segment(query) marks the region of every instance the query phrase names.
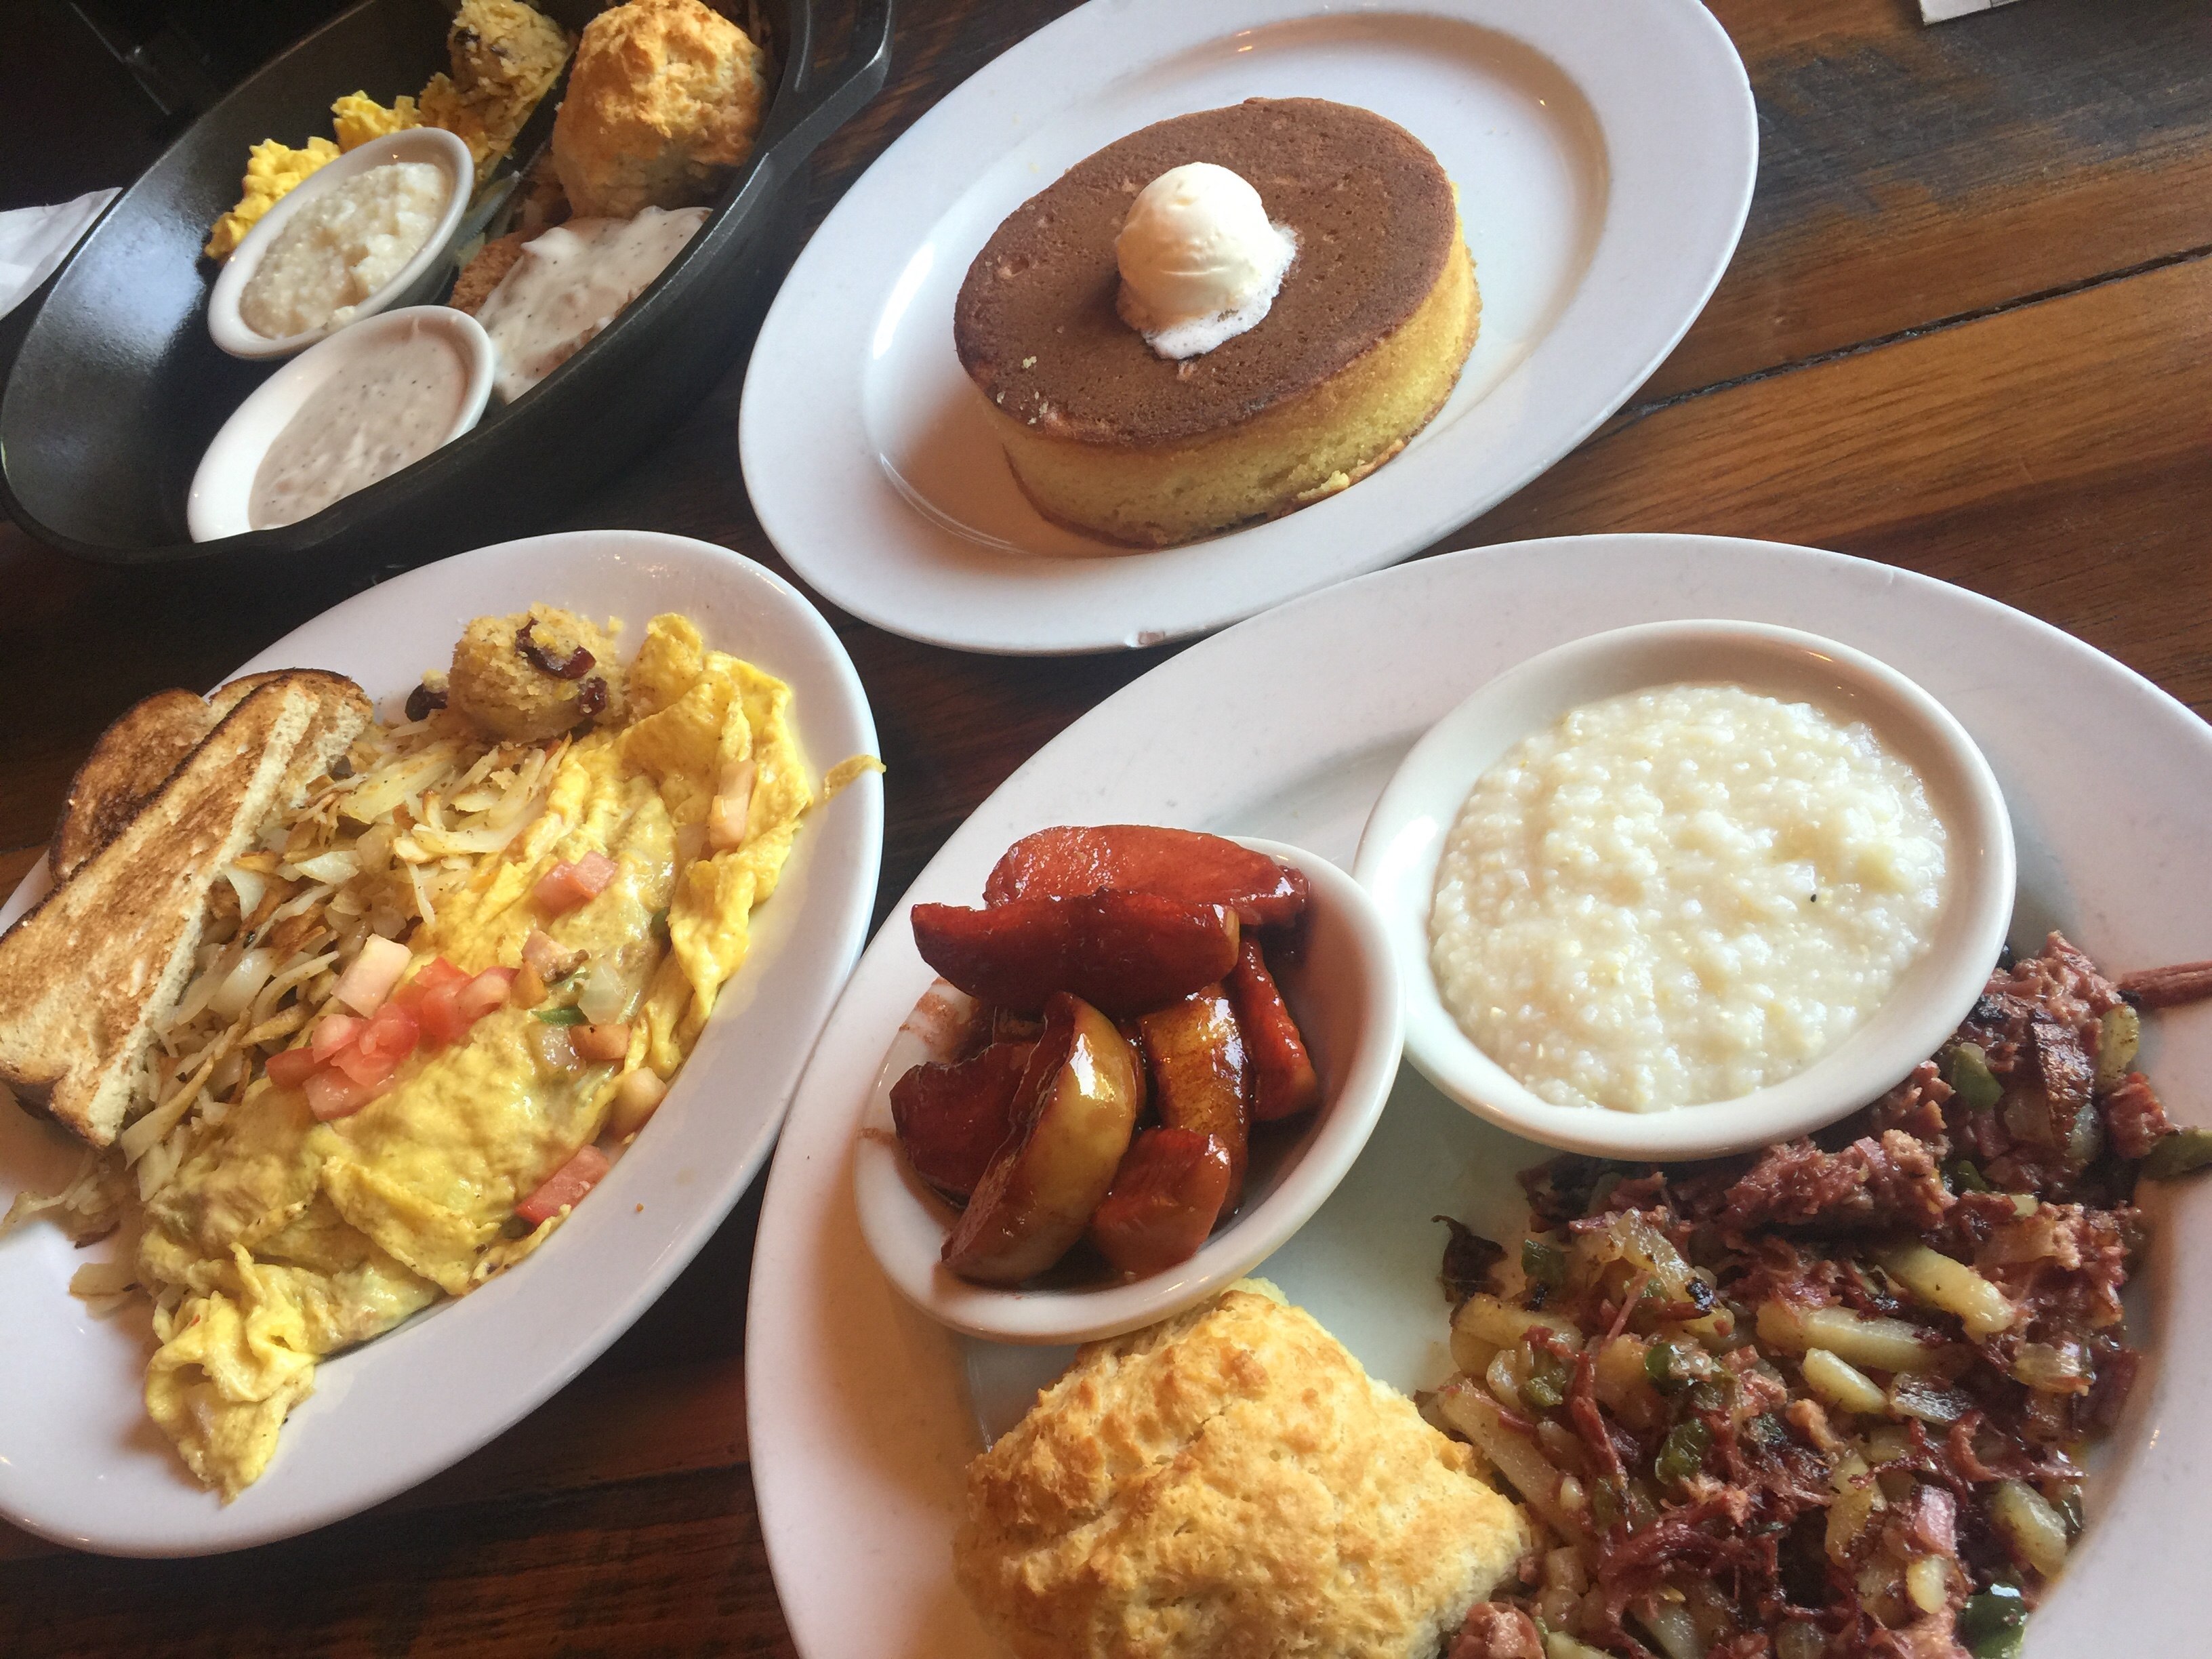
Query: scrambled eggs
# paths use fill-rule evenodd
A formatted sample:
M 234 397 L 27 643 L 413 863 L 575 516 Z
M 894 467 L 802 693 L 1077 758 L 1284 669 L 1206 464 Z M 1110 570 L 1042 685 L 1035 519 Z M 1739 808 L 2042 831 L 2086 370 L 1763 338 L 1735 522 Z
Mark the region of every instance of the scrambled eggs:
M 203 252 L 212 259 L 226 258 L 266 211 L 301 181 L 341 153 L 338 146 L 331 140 L 311 137 L 304 149 L 294 149 L 272 138 L 252 148 L 242 181 L 240 201 L 216 221 Z
M 620 987 L 631 1038 L 619 1063 L 562 1063 L 537 1011 L 510 1003 L 483 1016 L 461 1041 L 415 1055 L 385 1091 L 353 1115 L 319 1123 L 300 1091 L 259 1083 L 210 1131 L 144 1208 L 137 1279 L 155 1297 L 158 1350 L 146 1376 L 147 1407 L 199 1479 L 232 1498 L 264 1471 L 287 1413 L 311 1392 L 319 1358 L 387 1330 L 441 1297 L 460 1295 L 540 1245 L 561 1217 L 526 1228 L 516 1205 L 601 1134 L 622 1078 L 641 1066 L 666 1079 L 684 1062 L 725 982 L 744 964 L 751 908 L 771 895 L 812 796 L 789 723 L 790 689 L 749 664 L 708 648 L 688 618 L 654 618 L 627 680 L 629 719 L 570 741 L 556 768 L 542 815 L 409 941 L 411 974 L 440 955 L 466 973 L 516 965 L 528 934 L 540 928 Z M 613 860 L 617 873 L 588 902 L 549 921 L 532 890 L 555 866 L 598 854 Z M 715 852 L 704 837 L 720 781 L 750 762 L 753 781 L 741 841 Z

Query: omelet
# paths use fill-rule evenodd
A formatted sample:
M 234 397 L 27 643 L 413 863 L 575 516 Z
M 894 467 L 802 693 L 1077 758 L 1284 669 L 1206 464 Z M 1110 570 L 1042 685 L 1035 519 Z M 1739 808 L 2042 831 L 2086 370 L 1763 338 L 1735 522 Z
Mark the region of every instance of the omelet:
M 578 1065 L 537 1010 L 508 1003 L 483 1016 L 460 1041 L 415 1054 L 385 1091 L 352 1115 L 319 1123 L 300 1091 L 257 1082 L 143 1207 L 138 1282 L 155 1297 L 158 1348 L 146 1375 L 146 1406 L 199 1480 L 233 1498 L 265 1469 L 286 1414 L 312 1391 L 319 1358 L 386 1331 L 441 1297 L 462 1295 L 541 1245 L 561 1218 L 526 1226 L 516 1206 L 602 1133 L 623 1076 L 642 1066 L 667 1079 L 684 1063 L 724 986 L 746 961 L 752 908 L 772 896 L 813 794 L 791 726 L 791 689 L 751 665 L 706 647 L 695 624 L 673 614 L 653 619 L 627 679 L 629 718 L 569 740 L 538 818 L 410 939 L 409 975 L 439 956 L 468 973 L 519 964 L 525 939 L 541 928 L 565 951 L 586 951 L 595 990 L 618 986 L 631 1041 L 622 1061 Z M 614 877 L 580 907 L 550 919 L 532 890 L 549 870 L 597 853 L 614 861 Z M 716 851 L 705 833 L 724 780 L 747 766 L 753 780 L 741 839 Z

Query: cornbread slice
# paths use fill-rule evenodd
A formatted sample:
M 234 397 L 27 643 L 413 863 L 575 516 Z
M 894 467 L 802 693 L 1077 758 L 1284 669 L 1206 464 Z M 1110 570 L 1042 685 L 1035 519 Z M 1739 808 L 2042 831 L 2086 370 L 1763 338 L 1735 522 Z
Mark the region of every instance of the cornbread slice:
M 1431 1659 L 1471 1607 L 1509 1573 L 1532 1537 L 1519 1509 L 1473 1473 L 1473 1453 L 1427 1425 L 1410 1401 L 1370 1377 L 1340 1343 L 1266 1281 L 1248 1280 L 1212 1302 L 1146 1330 L 1088 1346 L 1018 1426 L 969 1466 L 965 1516 L 953 1546 L 956 1577 L 980 1614 L 1023 1659 Z

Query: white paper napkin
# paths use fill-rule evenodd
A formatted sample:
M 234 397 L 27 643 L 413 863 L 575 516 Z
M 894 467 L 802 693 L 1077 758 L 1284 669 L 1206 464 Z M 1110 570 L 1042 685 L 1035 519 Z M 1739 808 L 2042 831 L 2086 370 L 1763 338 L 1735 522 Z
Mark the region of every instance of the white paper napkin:
M 63 204 L 21 209 L 0 213 L 0 316 L 4 316 L 49 277 L 118 191 L 112 188 L 96 191 Z
M 1998 5 L 2011 3 L 2013 0 L 1919 0 L 1923 23 L 1934 23 L 1990 9 Z

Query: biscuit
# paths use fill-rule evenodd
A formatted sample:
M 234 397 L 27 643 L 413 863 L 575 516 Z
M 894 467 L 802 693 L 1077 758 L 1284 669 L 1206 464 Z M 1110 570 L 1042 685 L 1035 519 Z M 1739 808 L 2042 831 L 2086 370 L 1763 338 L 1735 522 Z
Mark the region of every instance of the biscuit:
M 1518 1508 L 1474 1474 L 1474 1454 L 1428 1425 L 1408 1400 L 1371 1379 L 1335 1339 L 1263 1281 L 1247 1281 L 1213 1301 L 1147 1330 L 1089 1346 L 1017 1427 L 971 1464 L 954 1555 L 956 1577 L 976 1610 L 1022 1659 L 1432 1659 L 1447 1637 L 1528 1549 L 1532 1534 Z
M 750 153 L 769 94 L 765 54 L 743 30 L 697 0 L 630 0 L 595 17 L 584 29 L 552 138 L 554 159 L 572 209 L 578 216 L 631 217 L 647 205 L 672 209 L 708 203 Z

